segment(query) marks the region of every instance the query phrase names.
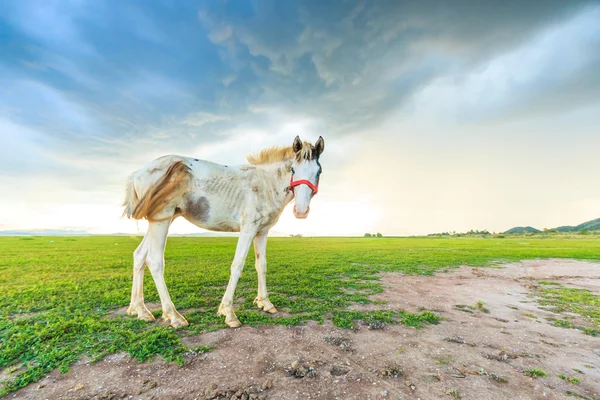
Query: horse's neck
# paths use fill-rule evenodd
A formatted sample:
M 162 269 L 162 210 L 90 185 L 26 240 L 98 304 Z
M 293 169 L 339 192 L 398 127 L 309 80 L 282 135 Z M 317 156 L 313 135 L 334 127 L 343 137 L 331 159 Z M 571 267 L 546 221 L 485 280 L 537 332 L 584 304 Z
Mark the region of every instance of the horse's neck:
M 265 186 L 265 192 L 272 194 L 273 207 L 280 208 L 281 210 L 293 199 L 293 195 L 289 192 L 289 185 L 291 174 L 291 163 L 289 161 L 261 166 L 257 166 L 257 169 L 262 176 L 261 180 Z

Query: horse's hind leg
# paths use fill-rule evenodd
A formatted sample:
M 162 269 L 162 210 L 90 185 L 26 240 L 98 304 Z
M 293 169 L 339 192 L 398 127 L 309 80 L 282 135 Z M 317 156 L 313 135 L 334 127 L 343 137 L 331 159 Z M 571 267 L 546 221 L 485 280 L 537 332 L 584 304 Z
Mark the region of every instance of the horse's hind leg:
M 148 230 L 148 246 L 147 263 L 157 288 L 161 300 L 162 308 L 162 318 L 175 328 L 188 325 L 188 323 L 182 315 L 177 312 L 168 292 L 164 279 L 164 253 L 168 231 L 171 221 L 166 219 L 166 221 L 150 222 Z
M 143 289 L 144 271 L 148 250 L 147 245 L 147 234 L 133 254 L 134 263 L 133 264 L 133 278 L 131 300 L 130 305 L 127 311 L 127 314 L 132 315 L 137 315 L 139 319 L 149 321 L 154 320 L 154 317 L 146 307 L 144 303 Z

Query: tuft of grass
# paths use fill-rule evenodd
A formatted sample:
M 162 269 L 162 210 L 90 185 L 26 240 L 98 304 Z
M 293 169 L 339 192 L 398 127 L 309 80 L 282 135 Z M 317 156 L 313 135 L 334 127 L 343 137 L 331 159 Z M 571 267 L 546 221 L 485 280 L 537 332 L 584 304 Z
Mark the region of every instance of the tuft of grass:
M 446 355 L 448 356 L 441 357 L 437 359 L 436 358 L 436 363 L 442 365 L 448 365 L 452 363 L 452 359 L 450 355 Z
M 194 351 L 199 354 L 207 353 L 212 351 L 215 347 L 216 346 L 198 346 Z
M 365 311 L 354 311 L 342 310 L 333 312 L 332 322 L 337 326 L 341 328 L 351 329 L 355 328 L 355 322 L 363 322 L 370 325 L 389 324 L 401 324 L 414 327 L 420 329 L 423 323 L 428 324 L 437 324 L 439 321 L 439 317 L 433 313 L 428 311 L 417 314 L 408 313 L 402 310 Z
M 529 367 L 528 369 L 524 371 L 524 374 L 527 376 L 534 378 L 543 377 L 547 376 L 547 374 L 544 370 L 534 367 Z
M 535 314 L 529 313 L 526 313 L 522 314 L 523 316 L 528 317 L 533 319 L 537 319 L 537 316 L 533 315 Z
M 572 384 L 578 384 L 580 381 L 580 379 L 576 377 L 569 377 L 563 374 L 559 374 L 558 377 Z
M 553 325 L 563 328 L 574 328 L 574 324 L 570 321 L 561 319 L 554 319 L 553 321 Z
M 445 391 L 446 396 L 447 395 L 448 395 L 454 399 L 458 400 L 462 399 L 462 397 L 458 389 L 454 388 L 450 388 Z
M 600 337 L 600 329 L 590 328 L 587 327 L 583 328 L 583 333 L 590 336 L 596 337 Z
M 216 312 L 229 278 L 229 267 L 235 251 L 237 238 L 169 237 L 165 255 L 167 284 L 174 303 L 190 323 L 189 327 L 177 330 L 154 323 L 147 323 L 128 316 L 115 315 L 115 311 L 128 305 L 131 287 L 132 254 L 142 238 L 138 236 L 67 237 L 0 237 L 0 369 L 13 368 L 13 373 L 0 387 L 0 397 L 38 380 L 54 369 L 65 371 L 84 354 L 97 361 L 111 353 L 126 352 L 138 360 L 149 360 L 159 357 L 169 362 L 182 363 L 188 349 L 181 343 L 181 337 L 227 328 Z M 253 257 L 248 258 L 235 295 L 246 300 L 237 303 L 239 320 L 250 325 L 296 325 L 311 321 L 322 322 L 332 314 L 339 326 L 349 327 L 356 321 L 372 322 L 373 328 L 388 323 L 401 323 L 416 327 L 438 322 L 438 317 L 431 313 L 410 314 L 401 311 L 352 314 L 348 309 L 349 305 L 370 303 L 370 296 L 383 291 L 377 273 L 382 272 L 428 275 L 462 265 L 481 266 L 532 258 L 558 258 L 597 259 L 600 252 L 600 240 L 592 235 L 581 238 L 506 238 L 501 241 L 476 238 L 382 238 L 372 241 L 355 238 L 269 238 L 268 285 L 271 301 L 280 309 L 289 313 L 288 317 L 271 316 L 258 311 L 252 302 L 256 294 L 257 282 Z M 144 277 L 145 298 L 148 303 L 157 303 L 160 299 L 149 274 Z
M 490 311 L 485 306 L 486 303 L 481 300 L 478 300 L 475 306 L 476 307 L 471 307 L 485 313 L 489 313 Z
M 567 396 L 576 398 L 584 400 L 598 400 L 574 392 L 568 390 L 565 392 Z
M 485 368 L 480 368 L 480 369 L 477 373 L 480 375 L 489 377 L 495 381 L 499 383 L 507 383 L 508 381 L 505 377 L 497 374 L 493 372 L 489 372 L 484 369 Z

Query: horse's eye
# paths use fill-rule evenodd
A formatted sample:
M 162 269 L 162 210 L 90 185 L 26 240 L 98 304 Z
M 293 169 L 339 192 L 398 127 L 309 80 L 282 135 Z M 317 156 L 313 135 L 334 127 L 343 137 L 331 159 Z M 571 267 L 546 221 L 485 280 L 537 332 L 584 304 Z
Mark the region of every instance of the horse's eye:
M 291 168 L 292 175 L 293 174 L 295 174 L 295 172 L 294 168 Z

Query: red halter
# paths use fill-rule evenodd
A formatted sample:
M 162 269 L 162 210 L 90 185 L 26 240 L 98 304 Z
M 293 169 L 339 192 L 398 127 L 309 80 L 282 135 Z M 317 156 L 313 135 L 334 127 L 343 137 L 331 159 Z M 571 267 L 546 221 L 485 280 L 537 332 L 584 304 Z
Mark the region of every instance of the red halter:
M 297 186 L 304 184 L 308 186 L 312 189 L 313 193 L 313 196 L 317 194 L 318 192 L 318 182 L 316 186 L 311 182 L 308 180 L 298 180 L 294 181 L 293 178 L 294 174 L 292 173 L 290 180 L 290 189 L 293 193 L 294 191 L 294 187 Z

